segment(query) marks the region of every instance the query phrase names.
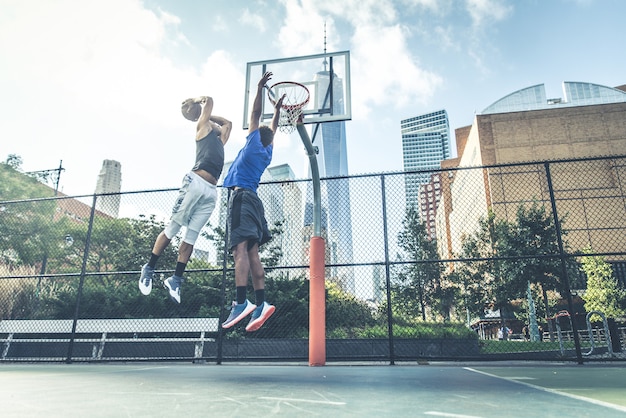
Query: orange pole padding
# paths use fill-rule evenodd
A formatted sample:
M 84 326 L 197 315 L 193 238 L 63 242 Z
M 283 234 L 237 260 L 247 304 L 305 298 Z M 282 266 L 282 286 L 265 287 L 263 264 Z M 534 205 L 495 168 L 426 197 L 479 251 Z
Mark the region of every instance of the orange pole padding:
M 324 366 L 326 361 L 325 315 L 325 242 L 323 238 L 315 236 L 310 239 L 310 295 L 309 318 L 309 366 Z

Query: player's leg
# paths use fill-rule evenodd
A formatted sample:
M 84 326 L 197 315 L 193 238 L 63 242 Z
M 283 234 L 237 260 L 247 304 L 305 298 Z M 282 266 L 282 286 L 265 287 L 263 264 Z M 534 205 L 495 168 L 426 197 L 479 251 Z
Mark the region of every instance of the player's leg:
M 206 181 L 193 172 L 188 174 L 189 180 L 183 202 L 182 201 L 178 214 L 185 214 L 186 224 L 185 234 L 179 248 L 179 252 L 174 275 L 164 281 L 164 286 L 168 289 L 171 300 L 181 304 L 181 287 L 184 280 L 184 274 L 187 263 L 191 256 L 196 241 L 200 234 L 200 232 L 209 219 L 215 207 L 217 196 L 216 187 Z
M 229 328 L 235 325 L 252 312 L 257 307 L 246 298 L 247 281 L 250 270 L 249 261 L 247 255 L 247 251 L 248 241 L 242 241 L 233 248 L 233 254 L 235 266 L 236 301 L 233 301 L 230 314 L 226 321 L 222 325 L 223 328 Z
M 157 261 L 165 249 L 170 243 L 172 238 L 177 232 L 180 227 L 181 226 L 171 221 L 167 228 L 158 235 L 153 247 L 149 262 L 142 267 L 139 282 L 139 289 L 143 295 L 147 295 L 151 293 Z
M 275 311 L 275 307 L 265 301 L 265 280 L 264 269 L 260 259 L 258 243 L 255 243 L 247 252 L 253 284 L 255 291 L 257 307 L 252 314 L 251 320 L 245 329 L 250 332 L 258 330 Z

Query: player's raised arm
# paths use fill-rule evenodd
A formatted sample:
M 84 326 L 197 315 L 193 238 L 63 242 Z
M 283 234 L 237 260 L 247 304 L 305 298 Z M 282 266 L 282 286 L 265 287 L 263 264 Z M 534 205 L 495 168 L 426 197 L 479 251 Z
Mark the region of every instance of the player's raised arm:
M 210 119 L 216 124 L 218 129 L 220 133 L 220 139 L 225 146 L 229 138 L 232 128 L 232 122 L 220 116 L 212 115 Z
M 263 90 L 267 83 L 272 77 L 273 73 L 268 71 L 262 77 L 258 83 L 257 88 L 257 92 L 253 104 L 252 110 L 250 116 L 249 132 L 259 129 L 260 120 L 262 115 L 262 102 Z
M 277 102 L 275 103 L 274 108 L 274 112 L 270 127 L 273 132 L 276 133 L 276 132 L 280 118 L 280 112 L 282 105 L 284 98 L 285 100 L 286 94 L 283 94 Z
M 213 99 L 208 96 L 205 96 L 193 99 L 202 106 L 201 114 L 198 120 L 196 131 L 196 139 L 200 139 L 204 137 L 210 133 L 213 127 L 211 123 L 211 119 L 213 107 Z

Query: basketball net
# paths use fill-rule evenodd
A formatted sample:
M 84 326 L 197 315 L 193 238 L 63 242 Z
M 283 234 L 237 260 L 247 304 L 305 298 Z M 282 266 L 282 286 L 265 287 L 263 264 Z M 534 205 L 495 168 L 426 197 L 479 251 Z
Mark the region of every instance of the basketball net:
M 300 107 L 288 109 L 282 108 L 280 114 L 278 127 L 281 132 L 289 134 L 293 132 L 296 128 L 298 120 L 302 113 L 302 108 Z
M 280 82 L 271 86 L 268 90 L 268 97 L 271 103 L 275 105 L 277 99 L 285 95 L 279 115 L 278 127 L 281 132 L 289 134 L 293 132 L 303 112 L 303 107 L 308 103 L 310 95 L 306 86 L 296 82 Z

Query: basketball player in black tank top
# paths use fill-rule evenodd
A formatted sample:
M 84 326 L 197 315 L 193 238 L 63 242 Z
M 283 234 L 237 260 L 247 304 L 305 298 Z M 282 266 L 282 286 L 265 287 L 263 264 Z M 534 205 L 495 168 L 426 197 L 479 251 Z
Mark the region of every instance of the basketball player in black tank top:
M 182 226 L 187 227 L 179 248 L 177 262 L 174 274 L 163 282 L 168 291 L 171 299 L 177 303 L 181 302 L 181 286 L 186 265 L 192 253 L 195 242 L 203 226 L 208 222 L 217 200 L 216 185 L 224 164 L 224 146 L 228 140 L 232 129 L 232 123 L 227 119 L 212 114 L 213 106 L 213 98 L 206 96 L 183 101 L 183 112 L 188 119 L 197 121 L 196 134 L 196 161 L 190 172 L 185 175 L 176 201 L 173 208 L 170 221 L 166 227 L 158 236 L 153 246 L 149 262 L 142 267 L 139 283 L 139 288 L 142 294 L 147 295 L 151 292 L 157 261 L 174 236 L 178 233 Z

